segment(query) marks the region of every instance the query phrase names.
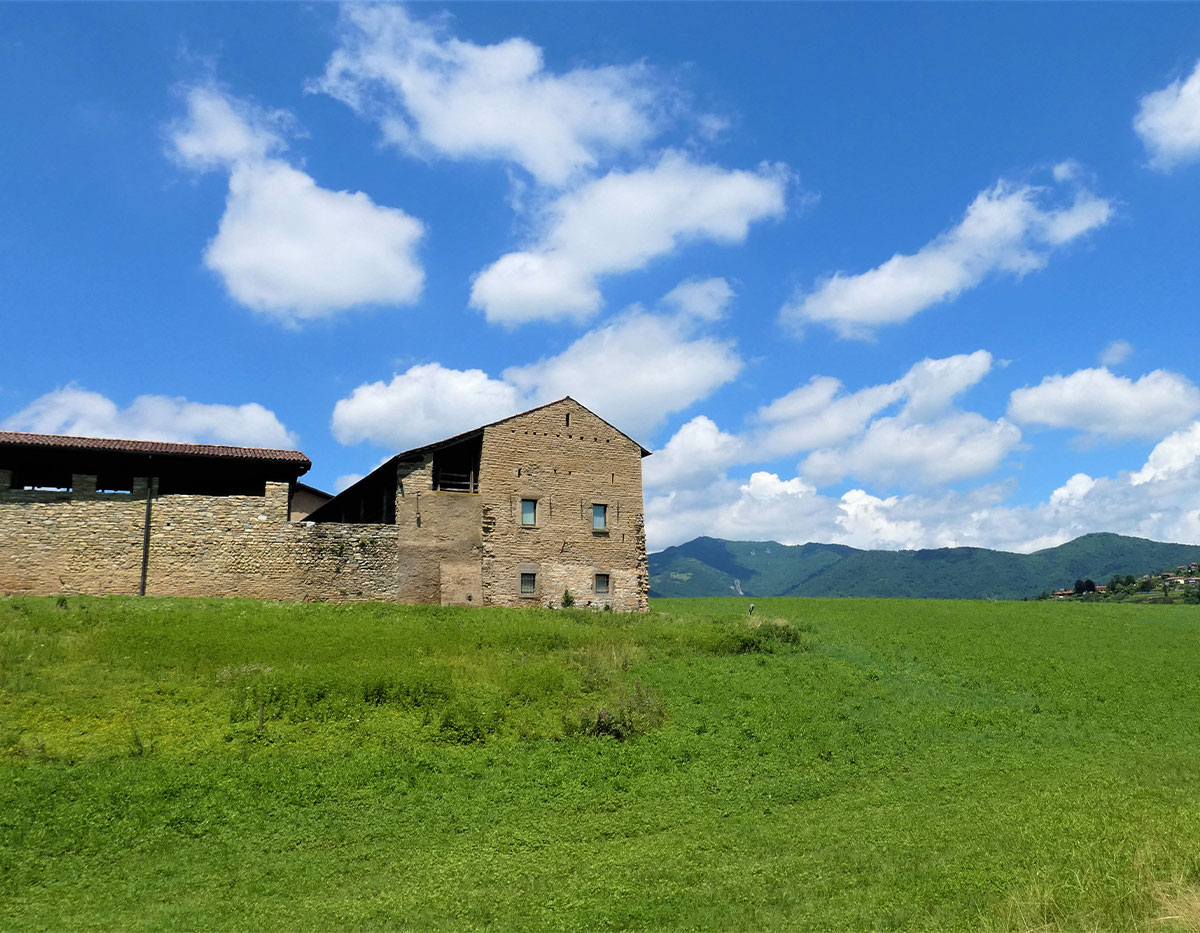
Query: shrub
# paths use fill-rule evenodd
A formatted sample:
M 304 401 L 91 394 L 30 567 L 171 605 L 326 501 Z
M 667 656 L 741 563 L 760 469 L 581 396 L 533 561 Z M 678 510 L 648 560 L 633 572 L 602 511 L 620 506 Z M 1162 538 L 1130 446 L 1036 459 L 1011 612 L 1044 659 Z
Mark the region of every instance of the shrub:
M 447 741 L 460 744 L 469 744 L 482 741 L 490 734 L 496 732 L 499 726 L 500 718 L 498 711 L 491 709 L 485 709 L 476 701 L 463 697 L 458 697 L 450 703 L 442 713 L 439 729 L 440 736 Z
M 813 646 L 811 640 L 805 638 L 804 631 L 781 618 L 769 621 L 753 621 L 736 627 L 724 634 L 717 644 L 717 653 L 739 654 L 760 653 L 772 653 L 782 649 L 788 649 L 796 651 L 810 651 Z
M 572 608 L 575 604 L 575 600 L 569 589 L 565 589 L 562 599 L 561 604 L 563 608 Z
M 664 705 L 659 697 L 647 689 L 638 680 L 632 693 L 611 706 L 602 706 L 583 715 L 580 720 L 578 733 L 592 736 L 610 736 L 620 741 L 645 733 L 662 725 L 666 718 Z

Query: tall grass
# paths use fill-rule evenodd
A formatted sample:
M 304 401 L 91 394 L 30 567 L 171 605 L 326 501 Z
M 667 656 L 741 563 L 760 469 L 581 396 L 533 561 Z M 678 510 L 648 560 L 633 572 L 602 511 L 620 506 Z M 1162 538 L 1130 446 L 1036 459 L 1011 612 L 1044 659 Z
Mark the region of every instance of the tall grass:
M 7 929 L 291 928 L 806 929 L 1195 929 L 1200 901 L 1200 619 L 1187 607 L 759 599 L 752 618 L 744 600 L 655 601 L 649 615 L 368 606 L 287 605 L 242 601 L 89 599 L 0 599 L 0 927 Z

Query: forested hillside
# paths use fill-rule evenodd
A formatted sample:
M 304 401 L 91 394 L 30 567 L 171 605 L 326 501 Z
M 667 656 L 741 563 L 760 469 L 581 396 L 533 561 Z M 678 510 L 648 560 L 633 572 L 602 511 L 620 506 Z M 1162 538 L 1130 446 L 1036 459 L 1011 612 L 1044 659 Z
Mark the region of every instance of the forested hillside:
M 705 537 L 650 555 L 651 595 L 665 597 L 734 595 L 761 596 L 841 596 L 1022 599 L 1087 578 L 1101 582 L 1116 574 L 1138 574 L 1164 567 L 1200 560 L 1200 546 L 1166 543 L 1106 533 L 1089 534 L 1062 545 L 1025 555 L 979 548 L 953 548 L 900 551 L 862 550 L 846 546 L 812 543 L 790 547 L 773 542 L 737 542 Z

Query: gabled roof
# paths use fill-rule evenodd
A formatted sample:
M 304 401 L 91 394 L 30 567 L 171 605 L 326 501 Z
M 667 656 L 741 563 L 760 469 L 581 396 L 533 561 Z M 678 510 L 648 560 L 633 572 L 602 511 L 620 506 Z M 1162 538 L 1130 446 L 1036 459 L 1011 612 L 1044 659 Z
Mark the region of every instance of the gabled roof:
M 76 450 L 132 454 L 228 459 L 290 464 L 303 467 L 302 473 L 312 467 L 309 458 L 300 451 L 268 448 L 246 447 L 103 438 L 65 435 L 52 435 L 20 432 L 0 431 L 0 448 L 19 448 L 49 451 L 61 451 Z
M 467 440 L 482 436 L 485 429 L 502 425 L 521 417 L 567 401 L 574 403 L 638 447 L 643 458 L 652 453 L 637 442 L 570 396 L 565 397 L 498 420 L 450 437 L 401 452 L 389 458 L 365 476 L 333 497 L 329 502 L 335 502 L 361 485 L 375 478 L 381 471 L 390 467 L 394 468 L 397 462 L 420 459 L 428 452 L 460 443 Z M 312 515 L 329 505 L 328 502 Z
M 502 425 L 511 421 L 567 401 L 572 402 L 595 417 L 607 426 L 636 445 L 639 449 L 643 458 L 653 453 L 607 421 L 570 396 L 565 396 L 561 398 L 483 425 L 465 432 L 415 448 L 401 452 L 391 459 L 405 460 L 417 459 L 425 453 L 438 448 L 455 444 L 469 439 L 482 433 L 485 429 Z

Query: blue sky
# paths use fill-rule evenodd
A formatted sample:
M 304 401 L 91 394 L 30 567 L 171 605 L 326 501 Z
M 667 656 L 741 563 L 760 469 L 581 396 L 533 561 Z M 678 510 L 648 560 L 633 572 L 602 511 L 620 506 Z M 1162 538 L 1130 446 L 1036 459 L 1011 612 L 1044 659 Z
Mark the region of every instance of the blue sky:
M 700 535 L 882 547 L 977 545 L 1029 551 L 1099 529 L 1200 543 L 1200 376 L 1196 363 L 1200 173 L 1200 9 L 1190 5 L 488 4 L 369 7 L 277 4 L 0 4 L 0 168 L 0 428 L 302 448 L 314 461 L 311 483 L 335 489 L 395 452 L 569 393 L 657 452 L 645 464 L 649 543 L 655 549 Z

